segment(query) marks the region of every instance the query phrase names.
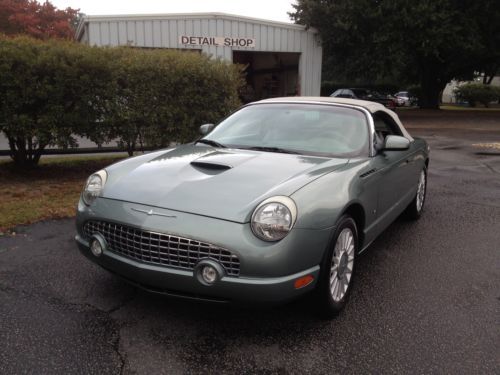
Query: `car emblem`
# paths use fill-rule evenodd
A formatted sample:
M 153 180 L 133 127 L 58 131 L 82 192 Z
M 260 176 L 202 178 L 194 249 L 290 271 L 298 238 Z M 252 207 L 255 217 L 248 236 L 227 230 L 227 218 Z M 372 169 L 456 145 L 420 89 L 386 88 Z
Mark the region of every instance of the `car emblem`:
M 152 209 L 148 210 L 144 210 L 135 208 L 131 208 L 131 210 L 138 212 L 147 214 L 149 216 L 154 216 L 152 215 L 159 216 L 170 218 L 176 218 L 176 216 L 174 215 L 169 215 L 157 212 L 156 212 Z

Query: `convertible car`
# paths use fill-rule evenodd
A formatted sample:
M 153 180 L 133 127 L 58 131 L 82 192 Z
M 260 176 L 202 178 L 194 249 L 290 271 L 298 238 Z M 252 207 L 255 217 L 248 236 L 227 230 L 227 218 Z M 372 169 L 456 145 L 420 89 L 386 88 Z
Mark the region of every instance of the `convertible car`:
M 245 105 L 217 125 L 207 124 L 201 126 L 202 137 L 195 142 L 130 158 L 92 174 L 87 181 L 78 204 L 76 241 L 82 253 L 92 261 L 136 285 L 151 291 L 188 298 L 223 302 L 280 303 L 314 291 L 321 313 L 332 316 L 341 310 L 349 297 L 357 256 L 402 213 L 413 219 L 420 218 L 425 201 L 429 148 L 424 140 L 411 137 L 402 125 L 396 114 L 378 103 L 348 99 L 315 97 L 269 99 Z

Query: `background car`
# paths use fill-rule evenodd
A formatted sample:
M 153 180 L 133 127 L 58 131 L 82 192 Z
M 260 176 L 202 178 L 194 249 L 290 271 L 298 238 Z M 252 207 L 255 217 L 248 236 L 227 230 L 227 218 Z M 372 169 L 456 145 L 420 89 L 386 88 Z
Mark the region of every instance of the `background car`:
M 332 93 L 330 97 L 346 98 L 363 100 L 376 102 L 381 104 L 389 108 L 394 108 L 398 106 L 397 99 L 389 95 L 384 95 L 378 92 L 369 89 L 361 88 L 341 88 Z
M 401 91 L 393 95 L 398 100 L 398 104 L 401 106 L 415 106 L 417 103 L 418 99 L 416 97 L 409 95 L 411 94 L 407 91 Z
M 425 199 L 429 150 L 425 140 L 411 137 L 394 112 L 377 103 L 349 99 L 296 97 L 270 99 L 246 105 L 217 125 L 205 124 L 200 129 L 204 137 L 192 143 L 135 157 L 117 163 L 90 175 L 78 205 L 76 241 L 82 253 L 94 262 L 145 289 L 186 298 L 224 302 L 281 303 L 310 292 L 315 293 L 320 312 L 331 317 L 344 307 L 350 292 L 358 254 L 365 250 L 382 231 L 404 212 L 413 219 L 420 218 Z

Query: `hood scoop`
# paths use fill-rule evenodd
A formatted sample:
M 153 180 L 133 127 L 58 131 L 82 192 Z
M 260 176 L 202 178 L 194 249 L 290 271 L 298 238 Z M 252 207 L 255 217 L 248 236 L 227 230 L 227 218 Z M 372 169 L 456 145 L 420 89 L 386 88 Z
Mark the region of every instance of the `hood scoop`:
M 243 152 L 234 152 L 216 151 L 197 158 L 189 163 L 200 171 L 209 174 L 216 174 L 236 167 L 254 158 L 256 155 L 251 153 Z
M 193 166 L 200 169 L 206 169 L 216 171 L 222 171 L 227 170 L 232 168 L 232 166 L 220 163 L 206 161 L 196 160 L 189 163 Z

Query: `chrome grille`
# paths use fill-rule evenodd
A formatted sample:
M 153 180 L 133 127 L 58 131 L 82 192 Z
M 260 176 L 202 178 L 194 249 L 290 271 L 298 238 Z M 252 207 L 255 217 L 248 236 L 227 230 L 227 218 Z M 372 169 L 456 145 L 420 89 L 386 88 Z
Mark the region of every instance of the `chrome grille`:
M 203 242 L 172 235 L 146 231 L 132 227 L 109 222 L 92 220 L 84 223 L 84 234 L 90 238 L 93 234 L 98 233 L 102 235 L 106 241 L 110 251 L 145 263 L 168 266 L 192 270 L 198 261 L 203 258 L 210 258 L 219 262 L 230 276 L 239 276 L 240 264 L 238 257 L 225 249 Z

